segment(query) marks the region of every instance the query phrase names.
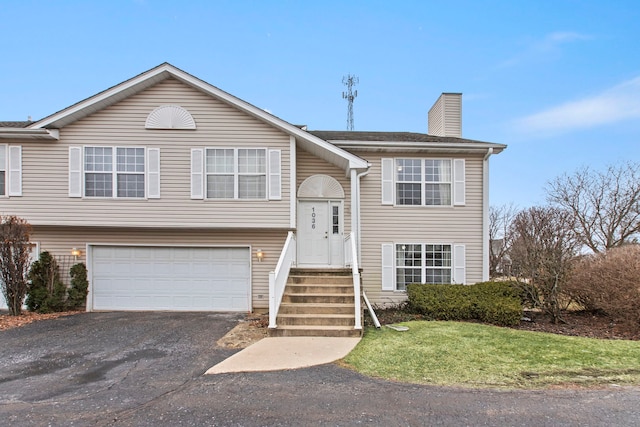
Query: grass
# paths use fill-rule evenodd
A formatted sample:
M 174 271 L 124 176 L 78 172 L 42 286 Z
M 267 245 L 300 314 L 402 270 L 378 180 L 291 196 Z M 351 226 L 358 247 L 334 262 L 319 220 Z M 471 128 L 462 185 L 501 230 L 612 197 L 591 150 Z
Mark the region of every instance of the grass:
M 640 341 L 604 340 L 556 335 L 546 333 L 522 331 L 473 323 L 412 321 L 401 324 L 410 328 L 405 332 L 399 332 L 383 327 L 380 331 L 368 327 L 361 342 L 343 361 L 345 365 L 365 375 L 411 383 L 482 388 L 487 387 L 516 388 L 544 388 L 569 386 L 640 385 Z

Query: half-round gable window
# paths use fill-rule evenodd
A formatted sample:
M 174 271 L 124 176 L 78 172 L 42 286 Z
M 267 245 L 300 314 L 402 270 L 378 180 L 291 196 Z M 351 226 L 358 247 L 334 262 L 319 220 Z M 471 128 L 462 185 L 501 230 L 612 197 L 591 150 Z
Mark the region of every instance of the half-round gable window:
M 344 191 L 340 183 L 333 177 L 326 175 L 315 175 L 308 178 L 303 181 L 298 190 L 297 196 L 300 198 L 345 199 L 345 195 Z
M 145 127 L 147 129 L 196 129 L 196 125 L 194 119 L 188 111 L 182 107 L 175 105 L 163 105 L 154 109 L 148 116 L 146 120 Z

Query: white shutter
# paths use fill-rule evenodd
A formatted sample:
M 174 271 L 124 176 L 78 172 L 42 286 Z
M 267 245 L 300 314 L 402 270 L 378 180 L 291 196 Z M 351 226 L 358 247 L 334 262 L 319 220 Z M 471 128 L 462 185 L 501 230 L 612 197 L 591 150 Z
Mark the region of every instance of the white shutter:
M 389 291 L 395 290 L 394 258 L 394 244 L 382 244 L 382 290 Z
M 8 178 L 8 196 L 22 196 L 22 146 L 9 146 L 8 167 L 9 171 Z
M 7 146 L 5 145 L 0 145 L 0 170 L 4 171 L 4 177 L 6 182 L 7 173 L 6 170 L 7 170 L 6 166 L 7 166 L 6 154 Z M 1 188 L 0 189 L 0 196 L 4 196 L 6 194 L 5 190 L 6 188 L 6 184 L 5 182 L 5 187 Z
M 69 197 L 82 197 L 82 147 L 69 147 Z
M 281 150 L 268 150 L 268 154 L 269 176 L 268 185 L 269 191 L 268 198 L 271 200 L 281 200 L 282 197 L 281 192 Z
M 204 149 L 191 149 L 191 199 L 204 199 Z
M 453 247 L 453 282 L 457 284 L 466 284 L 465 249 L 465 245 L 461 244 L 454 244 Z
M 454 190 L 453 188 L 454 196 L 454 205 L 465 205 L 466 201 L 465 200 L 465 159 L 454 159 L 453 162 Z
M 394 160 L 390 158 L 381 158 L 382 194 L 382 205 L 393 205 L 394 201 L 393 181 L 394 175 Z
M 154 198 L 160 198 L 160 148 L 147 148 L 147 198 L 151 199 Z

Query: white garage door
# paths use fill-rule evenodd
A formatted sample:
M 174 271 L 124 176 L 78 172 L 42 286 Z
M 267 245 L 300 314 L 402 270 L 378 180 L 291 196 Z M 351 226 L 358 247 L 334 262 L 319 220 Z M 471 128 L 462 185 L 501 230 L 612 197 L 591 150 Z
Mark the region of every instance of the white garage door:
M 92 246 L 91 250 L 92 310 L 160 310 L 183 311 L 250 311 L 250 252 L 248 248 L 157 247 Z

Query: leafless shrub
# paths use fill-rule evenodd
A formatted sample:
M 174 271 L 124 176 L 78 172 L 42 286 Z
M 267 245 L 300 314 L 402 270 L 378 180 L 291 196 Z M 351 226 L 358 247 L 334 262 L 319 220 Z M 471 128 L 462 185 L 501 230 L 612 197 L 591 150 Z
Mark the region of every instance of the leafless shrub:
M 3 294 L 6 300 L 10 314 L 16 316 L 21 314 L 23 304 L 28 288 L 27 277 L 30 261 L 30 252 L 29 241 L 31 228 L 29 224 L 24 220 L 15 216 L 0 216 L 0 278 Z
M 606 314 L 616 321 L 632 325 L 636 328 L 640 328 L 640 246 L 634 244 L 612 249 L 604 253 L 586 256 L 577 261 L 576 266 L 564 291 L 587 310 Z
M 551 316 L 554 323 L 560 321 L 561 303 L 561 296 L 563 288 L 570 274 L 573 260 L 576 254 L 577 243 L 572 230 L 572 216 L 565 211 L 551 207 L 532 207 L 518 213 L 512 224 L 513 242 L 509 254 L 512 261 L 513 274 L 519 278 L 527 297 Z

